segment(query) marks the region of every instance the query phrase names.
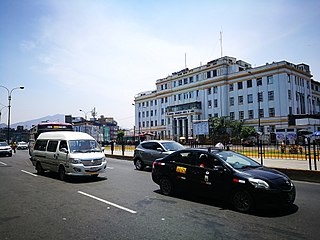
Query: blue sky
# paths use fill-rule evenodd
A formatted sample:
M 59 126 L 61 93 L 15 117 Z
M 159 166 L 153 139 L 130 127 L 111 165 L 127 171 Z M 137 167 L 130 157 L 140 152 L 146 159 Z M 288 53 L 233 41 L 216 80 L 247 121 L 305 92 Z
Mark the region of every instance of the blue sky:
M 19 86 L 24 86 L 25 90 L 15 90 L 12 94 L 12 123 L 20 122 L 55 114 L 71 114 L 75 116 L 85 116 L 79 109 L 90 111 L 95 107 L 98 114 L 114 118 L 121 127 L 129 128 L 134 126 L 134 109 L 132 105 L 134 97 L 137 93 L 155 89 L 155 81 L 184 68 L 186 52 L 187 58 L 187 67 L 193 68 L 220 57 L 219 32 L 223 31 L 223 55 L 235 57 L 249 63 L 254 67 L 263 65 L 268 62 L 285 60 L 295 64 L 304 63 L 310 65 L 314 80 L 320 81 L 319 55 L 320 51 L 320 1 L 272 0 L 258 1 L 244 0 L 240 1 L 232 0 L 219 1 L 209 0 L 174 0 L 168 1 L 126 0 L 0 0 L 0 84 L 10 89 Z M 0 109 L 8 103 L 6 90 L 0 87 Z M 2 111 L 1 123 L 7 123 L 7 108 Z

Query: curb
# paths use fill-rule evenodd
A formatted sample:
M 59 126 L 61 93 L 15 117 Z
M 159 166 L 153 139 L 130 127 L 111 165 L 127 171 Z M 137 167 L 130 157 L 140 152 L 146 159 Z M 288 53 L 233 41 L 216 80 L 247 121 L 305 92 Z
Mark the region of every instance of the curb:
M 320 183 L 320 171 L 308 170 L 295 169 L 281 168 L 275 167 L 271 167 L 269 168 L 275 169 L 285 174 L 292 180 L 304 181 L 309 182 Z M 131 156 L 119 155 L 105 154 L 106 157 L 111 158 L 115 158 L 115 159 L 131 161 L 133 160 L 133 157 Z

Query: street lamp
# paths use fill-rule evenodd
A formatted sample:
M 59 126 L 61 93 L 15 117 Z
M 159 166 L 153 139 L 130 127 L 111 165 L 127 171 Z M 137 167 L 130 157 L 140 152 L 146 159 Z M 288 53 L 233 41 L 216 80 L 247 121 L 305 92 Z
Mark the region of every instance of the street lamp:
M 10 139 L 10 122 L 11 106 L 12 92 L 17 89 L 24 89 L 24 86 L 16 87 L 10 90 L 7 87 L 0 85 L 0 87 L 5 88 L 7 90 L 8 94 L 8 124 L 7 129 L 8 127 L 7 132 L 7 141 L 9 145 Z
M 263 165 L 262 148 L 262 144 L 261 137 L 263 135 L 263 131 L 261 131 L 261 123 L 260 110 L 260 83 L 259 85 L 257 84 L 258 89 L 257 93 L 258 103 L 258 132 L 259 136 L 258 143 L 258 151 L 261 157 L 261 165 Z M 250 71 L 246 71 L 251 75 L 257 80 L 257 77 Z M 260 133 L 260 131 L 261 132 L 261 136 Z
M 83 112 L 85 115 L 85 131 L 87 134 L 87 126 L 86 128 L 87 124 L 87 114 L 91 112 L 92 111 L 87 111 L 87 112 L 81 109 L 79 111 Z

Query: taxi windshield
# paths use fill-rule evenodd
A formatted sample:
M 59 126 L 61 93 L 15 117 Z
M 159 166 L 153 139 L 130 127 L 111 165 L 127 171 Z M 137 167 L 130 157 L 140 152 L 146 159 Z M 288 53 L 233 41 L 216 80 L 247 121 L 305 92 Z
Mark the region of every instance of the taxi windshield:
M 68 140 L 69 144 L 70 152 L 74 153 L 79 152 L 83 153 L 88 152 L 100 152 L 101 150 L 101 149 L 98 143 L 94 140 Z
M 213 154 L 216 155 L 223 160 L 229 164 L 234 168 L 237 169 L 252 168 L 256 168 L 261 166 L 261 165 L 252 159 L 240 154 L 230 151 L 220 151 Z

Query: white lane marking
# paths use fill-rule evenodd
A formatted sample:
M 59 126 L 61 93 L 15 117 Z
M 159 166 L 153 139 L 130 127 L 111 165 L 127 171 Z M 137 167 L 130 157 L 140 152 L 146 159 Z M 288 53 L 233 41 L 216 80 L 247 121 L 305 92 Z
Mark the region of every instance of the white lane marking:
M 102 202 L 110 205 L 123 210 L 133 214 L 138 213 L 135 211 L 122 206 L 116 204 L 105 200 L 94 196 L 83 192 L 82 191 L 78 191 L 78 193 L 89 197 Z
M 7 166 L 7 164 L 2 162 L 0 162 L 0 164 L 5 165 L 3 166 Z
M 37 175 L 38 177 L 38 175 L 28 172 L 24 170 L 20 170 L 25 173 L 36 177 Z

